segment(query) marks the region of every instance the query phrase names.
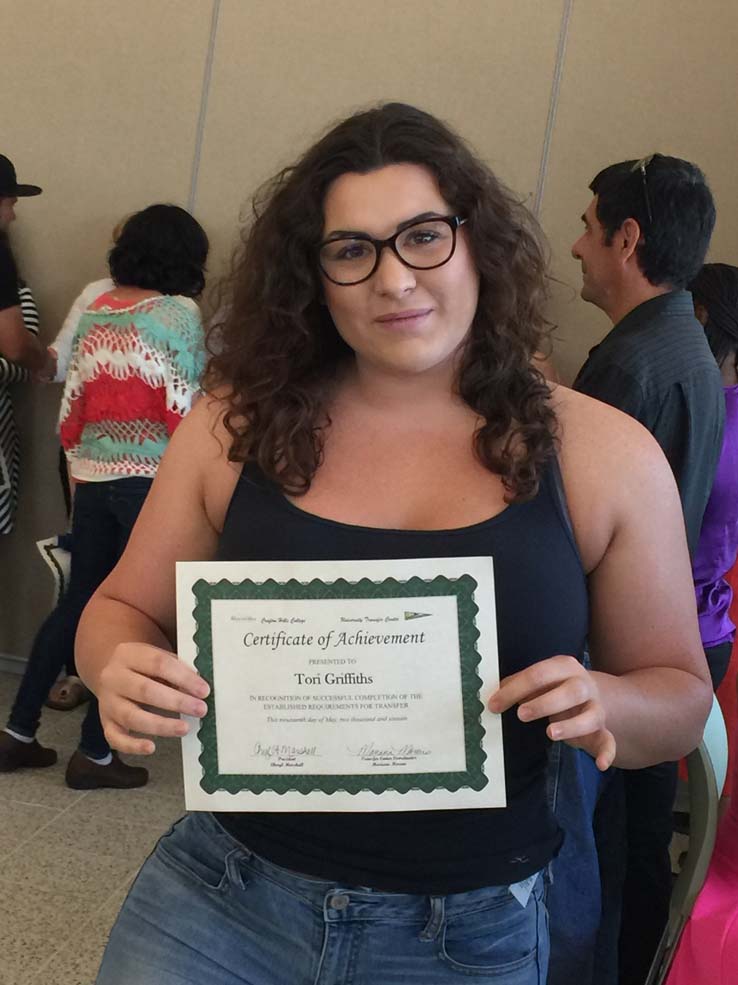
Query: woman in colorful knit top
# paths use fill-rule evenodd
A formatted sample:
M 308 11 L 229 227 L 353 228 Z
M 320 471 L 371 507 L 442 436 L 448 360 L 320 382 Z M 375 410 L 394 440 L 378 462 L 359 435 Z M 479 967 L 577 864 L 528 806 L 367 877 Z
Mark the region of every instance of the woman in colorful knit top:
M 0 733 L 0 773 L 26 767 L 46 767 L 56 762 L 56 751 L 40 746 L 35 738 L 43 703 L 61 668 L 72 655 L 77 625 L 85 604 L 118 561 L 172 433 L 191 407 L 205 362 L 200 308 L 193 299 L 202 292 L 209 241 L 201 227 L 186 211 L 173 205 L 152 205 L 129 219 L 108 258 L 113 287 L 93 299 L 81 316 L 74 338 L 60 414 L 60 433 L 75 485 L 71 578 L 67 593 L 39 631 L 5 731 Z M 66 784 L 76 789 L 141 786 L 148 781 L 147 770 L 123 764 L 107 745 L 100 723 L 96 701 L 92 700 L 82 726 L 80 746 L 67 765 Z

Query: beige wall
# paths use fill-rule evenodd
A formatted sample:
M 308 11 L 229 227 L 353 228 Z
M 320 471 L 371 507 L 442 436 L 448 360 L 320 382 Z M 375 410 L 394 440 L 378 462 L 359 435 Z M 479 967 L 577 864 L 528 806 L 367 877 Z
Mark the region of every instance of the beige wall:
M 556 358 L 567 381 L 608 325 L 601 314 L 577 299 L 578 265 L 567 255 L 589 197 L 587 182 L 605 164 L 657 150 L 694 159 L 704 167 L 716 194 L 719 216 L 712 257 L 729 261 L 738 258 L 738 187 L 735 180 L 738 120 L 734 105 L 738 63 L 738 6 L 721 0 L 618 0 L 375 0 L 370 4 L 340 4 L 321 0 L 133 0 L 121 5 L 109 0 L 23 0 L 23 18 L 3 18 L 3 85 L 0 89 L 0 151 L 15 160 L 21 179 L 42 184 L 44 196 L 22 203 L 12 241 L 24 272 L 38 298 L 45 337 L 50 340 L 73 297 L 84 283 L 103 274 L 110 229 L 120 216 L 158 199 L 191 206 L 215 245 L 210 269 L 217 274 L 234 240 L 237 217 L 256 185 L 293 158 L 327 124 L 359 106 L 382 99 L 410 100 L 442 116 L 467 136 L 503 179 L 533 206 L 540 202 L 542 222 L 551 240 L 555 274 L 565 283 L 557 289 L 551 315 L 558 324 Z M 23 492 L 18 530 L 0 541 L 0 652 L 26 655 L 34 630 L 49 605 L 50 581 L 32 543 L 63 525 L 53 426 L 59 389 L 27 390 L 17 397 L 24 442 Z

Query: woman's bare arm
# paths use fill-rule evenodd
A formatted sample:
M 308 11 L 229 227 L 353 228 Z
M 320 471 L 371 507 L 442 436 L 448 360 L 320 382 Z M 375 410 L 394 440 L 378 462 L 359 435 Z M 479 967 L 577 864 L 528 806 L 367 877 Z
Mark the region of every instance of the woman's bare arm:
M 680 498 L 670 469 L 659 447 L 645 434 L 637 436 L 648 439 L 634 448 L 631 466 L 618 478 L 619 514 L 613 537 L 602 559 L 589 576 L 591 607 L 590 651 L 599 689 L 608 708 L 608 725 L 618 736 L 618 766 L 635 767 L 653 763 L 677 759 L 697 747 L 711 703 L 712 689 L 698 628 L 695 596 Z
M 550 718 L 549 735 L 587 749 L 604 769 L 613 762 L 628 769 L 679 758 L 698 744 L 711 702 L 710 680 L 698 632 L 695 598 L 679 496 L 667 461 L 651 436 L 638 424 L 607 406 L 559 388 L 563 467 L 567 498 L 583 563 L 589 574 L 591 672 L 586 671 L 568 655 L 560 655 L 535 665 L 503 682 L 490 707 L 498 712 L 518 703 L 518 714 L 525 720 Z

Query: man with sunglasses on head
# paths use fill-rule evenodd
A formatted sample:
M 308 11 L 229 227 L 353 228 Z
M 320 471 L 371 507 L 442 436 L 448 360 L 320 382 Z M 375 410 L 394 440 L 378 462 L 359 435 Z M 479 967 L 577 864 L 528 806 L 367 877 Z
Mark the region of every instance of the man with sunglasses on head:
M 574 388 L 624 411 L 645 426 L 658 441 L 670 464 L 680 492 L 690 553 L 696 547 L 721 448 L 725 408 L 720 376 L 686 287 L 702 267 L 715 221 L 715 206 L 704 175 L 695 164 L 656 153 L 642 160 L 617 163 L 600 171 L 589 186 L 594 196 L 582 216 L 584 230 L 572 247 L 572 256 L 580 261 L 583 275 L 582 298 L 603 310 L 615 327 L 591 350 L 574 383 Z M 643 985 L 668 916 L 671 881 L 669 849 L 673 827 L 672 812 L 677 780 L 677 764 L 667 763 L 609 778 L 603 792 L 584 755 L 568 749 L 550 771 L 560 821 L 570 836 L 561 854 L 575 853 L 582 884 L 575 887 L 580 921 L 570 907 L 575 894 L 562 865 L 562 880 L 552 891 L 552 985 L 591 981 L 601 985 Z M 599 873 L 594 852 L 590 819 L 600 794 L 593 830 L 599 847 Z M 626 850 L 616 817 L 624 811 Z M 602 882 L 602 912 L 598 908 L 600 874 Z M 583 901 L 589 900 L 590 913 L 583 913 Z
M 595 195 L 582 217 L 585 229 L 572 248 L 573 257 L 581 262 L 583 283 L 580 296 L 603 310 L 615 325 L 605 339 L 591 350 L 574 383 L 575 389 L 608 403 L 637 419 L 655 436 L 670 463 L 681 495 L 690 552 L 696 546 L 720 451 L 724 416 L 724 401 L 712 354 L 694 313 L 691 295 L 685 289 L 703 265 L 715 221 L 715 208 L 710 190 L 699 167 L 680 159 L 656 154 L 637 162 L 627 161 L 603 169 L 588 186 Z

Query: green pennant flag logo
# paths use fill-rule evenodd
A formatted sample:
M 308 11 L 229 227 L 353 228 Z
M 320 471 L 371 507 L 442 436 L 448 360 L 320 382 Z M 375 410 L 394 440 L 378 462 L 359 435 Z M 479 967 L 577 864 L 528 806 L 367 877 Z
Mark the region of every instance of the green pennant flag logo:
M 404 616 L 405 620 L 409 620 L 421 618 L 428 617 L 432 615 L 431 613 L 415 612 L 409 611 L 405 611 Z

